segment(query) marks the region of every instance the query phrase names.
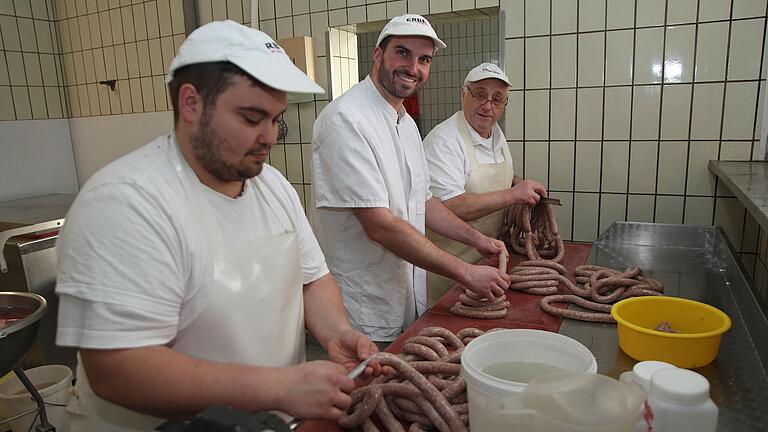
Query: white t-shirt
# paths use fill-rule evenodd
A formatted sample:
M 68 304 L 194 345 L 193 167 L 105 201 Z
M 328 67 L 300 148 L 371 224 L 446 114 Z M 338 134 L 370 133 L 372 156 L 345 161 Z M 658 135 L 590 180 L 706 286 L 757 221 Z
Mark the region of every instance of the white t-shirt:
M 198 292 L 213 278 L 213 263 L 206 240 L 186 200 L 184 183 L 195 176 L 180 175 L 175 170 L 191 170 L 178 151 L 174 135 L 161 137 L 110 164 L 95 174 L 81 190 L 67 216 L 65 225 L 57 242 L 58 270 L 56 291 L 60 298 L 57 344 L 84 348 L 111 349 L 170 344 L 176 336 L 192 323 L 203 306 Z M 247 182 L 243 194 L 233 200 L 197 182 L 191 186 L 200 188 L 214 209 L 226 242 L 274 235 L 285 231 L 255 188 Z M 259 177 L 286 209 L 295 229 L 299 244 L 303 283 L 308 283 L 328 273 L 324 257 L 312 232 L 295 190 L 275 168 L 265 164 Z
M 354 208 L 388 208 L 392 214 L 407 221 L 421 233 L 425 232 L 425 203 L 430 197 L 427 167 L 420 136 L 414 121 L 402 108 L 397 112 L 380 93 L 368 77 L 329 104 L 320 114 L 313 128 L 313 184 L 316 206 L 314 227 L 330 268 L 341 288 L 346 308 L 353 325 L 377 341 L 391 341 L 420 313 L 426 309 L 426 273 L 369 239 L 360 223 L 353 213 Z
M 470 165 L 458 123 L 459 120 L 458 112 L 433 128 L 424 139 L 424 148 L 429 167 L 430 179 L 430 187 L 432 194 L 443 201 L 463 194 L 470 174 Z M 504 159 L 502 148 L 507 145 L 505 137 L 498 124 L 494 124 L 492 134 L 489 139 L 483 138 L 467 123 L 470 136 L 474 144 L 476 158 L 478 163 L 483 164 L 502 163 Z

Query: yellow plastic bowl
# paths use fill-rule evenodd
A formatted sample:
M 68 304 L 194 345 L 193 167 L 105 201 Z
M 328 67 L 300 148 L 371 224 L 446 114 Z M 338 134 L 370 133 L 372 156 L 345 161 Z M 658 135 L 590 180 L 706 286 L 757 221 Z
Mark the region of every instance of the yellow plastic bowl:
M 617 322 L 618 340 L 621 349 L 631 357 L 639 361 L 650 360 L 664 361 L 682 368 L 697 368 L 711 363 L 717 355 L 722 334 L 730 329 L 732 324 L 731 319 L 722 311 L 707 304 L 682 298 L 663 296 L 630 297 L 617 303 L 611 308 L 611 314 Z M 670 333 L 654 330 L 661 321 L 667 321 L 678 333 Z

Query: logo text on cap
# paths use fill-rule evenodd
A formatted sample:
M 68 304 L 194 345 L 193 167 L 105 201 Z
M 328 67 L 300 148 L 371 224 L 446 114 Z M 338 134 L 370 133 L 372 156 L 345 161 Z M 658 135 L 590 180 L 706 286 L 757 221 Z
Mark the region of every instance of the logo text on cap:
M 284 51 L 282 49 L 277 43 L 273 42 L 268 42 L 264 44 L 267 48 L 269 50 L 273 52 L 280 52 Z
M 487 67 L 485 67 L 481 70 L 483 71 L 490 72 L 495 74 L 499 74 L 499 72 L 495 70 L 491 69 Z
M 414 17 L 405 18 L 407 22 L 412 22 L 424 25 L 428 24 L 424 18 Z

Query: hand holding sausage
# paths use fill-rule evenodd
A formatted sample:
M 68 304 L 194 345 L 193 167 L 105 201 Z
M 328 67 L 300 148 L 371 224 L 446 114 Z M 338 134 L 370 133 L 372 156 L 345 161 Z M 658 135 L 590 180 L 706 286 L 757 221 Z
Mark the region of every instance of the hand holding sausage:
M 330 361 L 320 360 L 300 364 L 292 367 L 278 369 L 281 395 L 277 399 L 277 408 L 296 417 L 312 419 L 317 418 L 329 419 L 335 421 L 343 415 L 351 404 L 351 399 L 349 394 L 355 387 L 354 381 L 347 376 L 347 370 L 341 365 Z
M 489 300 L 493 300 L 498 298 L 504 296 L 509 284 L 509 277 L 505 272 L 501 272 L 498 268 L 482 265 L 471 265 L 467 264 L 467 269 L 459 281 L 464 287 L 480 296 Z
M 493 259 L 498 257 L 503 251 L 506 251 L 506 246 L 503 241 L 486 236 L 482 236 L 474 245 L 475 249 L 482 255 L 485 257 Z
M 357 364 L 366 359 L 372 354 L 379 351 L 377 347 L 366 335 L 351 329 L 350 330 L 340 333 L 337 338 L 331 340 L 328 344 L 329 361 L 330 360 L 345 367 L 347 371 L 353 369 Z M 364 384 L 374 377 L 381 373 L 381 367 L 378 362 L 372 361 L 358 379 Z
M 547 196 L 546 190 L 542 184 L 532 180 L 523 180 L 512 187 L 513 199 L 511 204 L 521 204 L 536 205 L 542 196 Z

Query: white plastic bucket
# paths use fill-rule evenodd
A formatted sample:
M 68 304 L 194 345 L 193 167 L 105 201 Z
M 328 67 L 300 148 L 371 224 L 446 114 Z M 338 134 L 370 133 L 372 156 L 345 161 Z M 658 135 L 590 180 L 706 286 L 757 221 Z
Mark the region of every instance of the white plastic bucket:
M 54 404 L 67 405 L 71 394 L 72 371 L 69 367 L 62 365 L 46 365 L 26 370 L 25 374 L 36 387 L 45 402 Z M 6 416 L 11 417 L 36 409 L 37 405 L 17 376 L 15 375 L 0 384 L 0 402 L 4 407 L 3 411 Z M 54 406 L 46 404 L 46 412 L 49 423 L 55 427 L 57 432 L 69 432 L 68 417 L 63 406 Z M 9 422 L 14 432 L 25 432 L 33 429 L 32 423 L 36 417 L 36 411 Z M 39 424 L 39 416 L 35 424 Z
M 527 384 L 497 378 L 483 371 L 487 366 L 507 362 L 521 362 L 542 363 L 556 367 L 566 371 L 596 373 L 597 365 L 594 355 L 581 343 L 571 338 L 556 333 L 538 330 L 524 329 L 511 329 L 487 333 L 475 339 L 464 349 L 461 359 L 462 374 L 467 383 L 469 413 L 472 432 L 508 431 L 520 426 L 514 418 L 509 417 L 508 413 L 522 410 L 521 394 Z

